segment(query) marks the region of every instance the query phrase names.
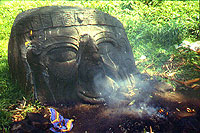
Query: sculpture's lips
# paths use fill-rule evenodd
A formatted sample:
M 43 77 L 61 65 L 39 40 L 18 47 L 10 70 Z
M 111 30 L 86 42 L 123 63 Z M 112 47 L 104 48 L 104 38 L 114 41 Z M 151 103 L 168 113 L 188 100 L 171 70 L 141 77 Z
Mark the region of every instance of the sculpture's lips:
M 104 103 L 105 101 L 106 100 L 102 97 L 101 97 L 100 93 L 99 95 L 93 95 L 95 94 L 91 95 L 88 91 L 81 90 L 78 90 L 78 96 L 83 100 L 86 102 L 92 103 L 96 104 L 94 103 Z
M 101 103 L 117 103 L 115 102 L 122 103 L 127 103 L 132 100 L 133 97 L 130 90 L 131 90 L 132 87 L 129 86 L 132 84 L 125 84 L 127 85 L 121 84 L 124 86 L 119 86 L 121 85 L 117 84 L 116 80 L 113 79 L 106 75 L 107 76 L 98 75 L 98 74 L 94 77 L 97 79 L 93 80 L 95 82 L 90 83 L 90 87 L 88 84 L 88 86 L 82 82 L 80 82 L 77 93 L 80 99 L 88 103 L 94 104 Z M 130 77 L 129 80 L 131 80 Z M 125 81 L 124 83 L 126 83 Z

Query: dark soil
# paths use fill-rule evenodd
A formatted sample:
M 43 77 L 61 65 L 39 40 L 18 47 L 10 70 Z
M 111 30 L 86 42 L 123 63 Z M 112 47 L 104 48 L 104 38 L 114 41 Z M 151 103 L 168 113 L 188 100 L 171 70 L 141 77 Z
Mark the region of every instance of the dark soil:
M 68 106 L 64 106 L 54 107 L 58 112 L 66 118 L 70 119 L 74 119 L 74 126 L 70 132 L 75 133 L 122 133 L 145 132 L 152 132 L 150 130 L 157 133 L 159 132 L 186 133 L 196 133 L 200 132 L 200 104 L 199 100 L 195 99 L 186 99 L 180 94 L 175 94 L 168 92 L 170 93 L 156 93 L 148 104 L 150 106 L 154 108 L 157 112 L 150 114 L 146 112 L 141 110 L 141 112 L 130 106 L 126 107 L 122 106 L 114 107 L 109 107 L 105 105 L 97 105 L 81 104 Z M 45 132 L 50 132 L 49 128 L 52 126 L 49 119 L 50 115 L 47 108 L 40 113 L 32 113 L 28 114 L 26 119 L 19 122 L 13 123 L 11 131 L 14 132 L 30 132 L 34 133 Z M 190 112 L 188 108 L 194 110 Z M 162 109 L 162 111 L 159 110 Z

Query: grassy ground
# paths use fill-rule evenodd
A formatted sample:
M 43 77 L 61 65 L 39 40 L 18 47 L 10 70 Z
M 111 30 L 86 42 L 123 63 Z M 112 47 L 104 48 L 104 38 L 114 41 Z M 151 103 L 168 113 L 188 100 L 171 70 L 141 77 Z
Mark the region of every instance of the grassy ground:
M 0 2 L 0 74 L 0 128 L 7 129 L 12 121 L 10 116 L 14 113 L 9 112 L 12 105 L 16 104 L 18 100 L 23 100 L 23 97 L 29 99 L 22 90 L 15 85 L 13 85 L 9 77 L 9 72 L 7 60 L 7 47 L 11 28 L 17 14 L 28 9 L 42 6 L 53 5 L 75 6 L 95 8 L 104 12 L 108 13 L 117 18 L 122 22 L 126 30 L 136 60 L 137 66 L 141 72 L 148 72 L 151 76 L 159 73 L 165 75 L 173 74 L 173 78 L 176 78 L 180 80 L 186 80 L 196 78 L 200 75 L 199 71 L 194 71 L 196 65 L 200 66 L 200 59 L 198 53 L 184 48 L 176 49 L 175 46 L 178 46 L 183 40 L 194 41 L 200 40 L 199 8 L 198 1 L 188 1 L 184 2 L 180 1 L 173 1 L 164 2 L 160 1 L 132 2 L 111 2 L 113 1 L 105 2 L 104 1 L 98 2 L 86 2 L 88 1 L 79 2 L 59 1 L 61 2 L 51 1 L 53 2 L 45 1 L 25 2 L 15 1 L 11 2 Z M 181 63 L 179 62 L 185 62 L 185 64 L 178 67 L 172 67 L 169 69 L 170 65 L 174 66 Z

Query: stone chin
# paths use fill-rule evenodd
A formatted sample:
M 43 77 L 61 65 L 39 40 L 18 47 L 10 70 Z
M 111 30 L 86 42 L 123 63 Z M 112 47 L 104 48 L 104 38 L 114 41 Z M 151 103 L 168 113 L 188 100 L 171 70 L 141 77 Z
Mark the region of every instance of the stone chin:
M 77 93 L 79 97 L 83 102 L 87 103 L 96 104 L 105 103 L 106 102 L 104 96 L 103 98 L 100 94 L 99 96 L 97 95 L 92 94 L 91 96 L 90 92 L 85 91 L 82 89 L 78 89 Z

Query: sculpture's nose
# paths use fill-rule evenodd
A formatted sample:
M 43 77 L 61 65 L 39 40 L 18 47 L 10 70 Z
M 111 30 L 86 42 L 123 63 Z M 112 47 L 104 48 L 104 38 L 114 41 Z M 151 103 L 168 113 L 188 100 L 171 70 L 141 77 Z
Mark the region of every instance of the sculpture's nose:
M 94 43 L 96 42 L 88 35 L 86 34 L 82 36 L 81 35 L 80 41 L 78 54 L 77 58 L 78 68 L 79 82 L 81 82 L 83 87 L 84 91 L 87 91 L 89 95 L 107 96 L 108 95 L 118 88 L 118 86 L 114 80 L 107 75 L 107 71 L 105 65 L 99 52 L 98 46 Z
M 98 49 L 97 45 L 96 45 L 94 40 L 87 34 L 83 35 L 82 35 L 80 39 L 79 48 L 77 59 L 78 69 L 79 75 L 79 79 L 85 81 L 88 79 L 89 80 L 90 80 L 94 79 L 94 75 L 96 75 L 98 73 L 104 73 L 103 62 L 101 57 L 98 51 Z
M 95 45 L 95 41 L 87 34 L 85 34 L 81 36 L 79 46 L 78 56 L 77 59 L 78 64 L 79 66 L 81 60 L 83 64 L 83 60 L 84 62 L 87 61 L 85 62 L 91 61 L 93 65 L 96 64 L 100 63 L 102 61 L 101 57 L 98 52 L 98 48 L 96 44 Z

